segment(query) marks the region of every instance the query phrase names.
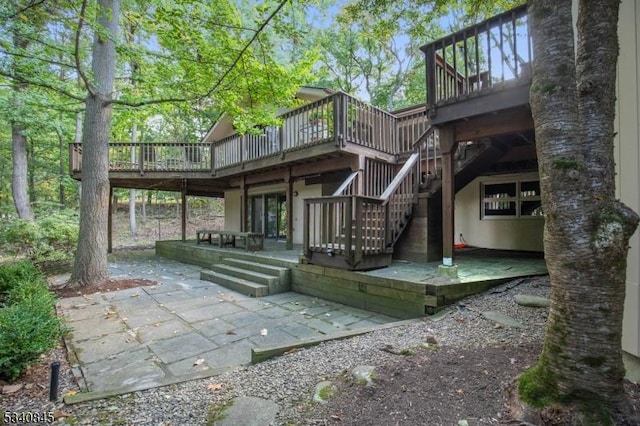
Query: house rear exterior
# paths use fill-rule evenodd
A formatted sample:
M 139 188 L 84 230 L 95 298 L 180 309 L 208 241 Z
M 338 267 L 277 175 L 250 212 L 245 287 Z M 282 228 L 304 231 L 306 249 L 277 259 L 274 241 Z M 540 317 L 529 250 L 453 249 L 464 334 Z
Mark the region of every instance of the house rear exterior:
M 442 261 L 443 271 L 455 273 L 455 244 L 503 250 L 542 252 L 544 218 L 541 207 L 533 124 L 528 103 L 532 56 L 525 7 L 520 7 L 422 47 L 426 58 L 427 103 L 395 112 L 382 111 L 345 94 L 304 87 L 299 94 L 309 102 L 300 108 L 281 112 L 282 126 L 265 128 L 258 134 L 236 135 L 228 119 L 217 122 L 200 144 L 110 144 L 111 187 L 165 189 L 188 195 L 216 196 L 225 198 L 225 229 L 259 232 L 289 248 L 300 245 L 306 262 L 324 267 L 359 271 L 387 266 L 394 258 L 417 262 Z M 617 195 L 630 207 L 640 212 L 640 64 L 637 53 L 640 48 L 640 6 L 633 0 L 622 0 L 619 23 L 620 49 L 618 72 L 615 151 L 617 174 Z M 640 241 L 637 231 L 630 244 L 627 273 L 627 292 L 622 345 L 630 363 L 640 364 Z M 70 146 L 72 177 L 82 179 L 81 145 Z

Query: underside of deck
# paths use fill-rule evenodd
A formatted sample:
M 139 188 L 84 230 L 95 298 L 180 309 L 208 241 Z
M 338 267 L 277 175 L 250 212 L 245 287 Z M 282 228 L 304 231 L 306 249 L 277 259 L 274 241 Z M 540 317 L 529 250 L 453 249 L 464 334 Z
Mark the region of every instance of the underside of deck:
M 516 278 L 547 274 L 545 263 L 540 253 L 530 253 L 474 249 L 457 250 L 456 263 L 458 267 L 458 278 L 450 279 L 439 276 L 438 268 L 439 262 L 420 263 L 396 261 L 386 268 L 365 272 L 356 272 L 302 263 L 302 246 L 297 246 L 292 250 L 284 250 L 285 244 L 271 240 L 265 240 L 265 251 L 249 253 L 240 248 L 221 248 L 205 244 L 196 245 L 195 240 L 186 242 L 176 241 L 156 241 L 156 254 L 183 262 L 208 268 L 226 258 L 236 258 L 291 268 L 291 287 L 293 291 L 400 318 L 416 318 L 434 312 L 463 298 Z

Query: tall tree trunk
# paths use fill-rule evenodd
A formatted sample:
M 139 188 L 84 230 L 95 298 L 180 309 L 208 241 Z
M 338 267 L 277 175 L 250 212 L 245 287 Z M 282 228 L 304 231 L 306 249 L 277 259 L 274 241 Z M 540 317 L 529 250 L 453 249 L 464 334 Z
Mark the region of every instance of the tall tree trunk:
M 25 135 L 26 127 L 16 122 L 12 122 L 12 155 L 13 161 L 12 184 L 12 194 L 18 217 L 21 219 L 33 220 L 34 216 L 29 201 L 28 191 L 27 190 L 28 186 L 27 145 L 27 140 Z
M 34 205 L 36 202 L 36 198 L 35 175 L 35 146 L 34 142 L 32 138 L 28 139 L 27 160 L 28 191 L 30 205 Z
M 101 282 L 108 278 L 107 261 L 107 231 L 109 196 L 108 159 L 108 146 L 112 108 L 111 103 L 114 82 L 115 66 L 115 48 L 113 40 L 117 37 L 119 10 L 119 0 L 98 0 L 98 23 L 104 27 L 106 35 L 95 34 L 92 55 L 92 70 L 94 81 L 87 97 L 83 133 L 83 188 L 80 206 L 80 226 L 78 247 L 70 283 L 82 286 Z
M 82 143 L 82 136 L 83 120 L 83 116 L 81 111 L 76 114 L 76 122 L 74 139 L 74 143 L 77 144 Z M 82 192 L 82 182 L 78 180 L 78 200 L 82 199 L 81 198 Z
M 147 195 L 146 197 L 147 193 L 145 190 L 142 190 L 141 193 L 141 217 L 144 219 L 146 219 L 147 215 L 146 216 Z
M 67 151 L 62 132 L 57 128 L 58 141 L 59 155 L 59 164 L 58 168 L 59 182 L 59 200 L 60 208 L 63 209 L 65 205 L 65 190 L 64 183 L 66 175 L 65 170 L 65 160 Z
M 136 216 L 136 188 L 130 189 L 129 200 L 129 217 L 130 231 L 133 237 L 137 236 Z M 130 155 L 131 163 L 134 164 L 135 162 L 135 151 L 136 153 L 135 145 L 137 141 L 137 125 L 135 122 L 132 124 L 131 139 L 131 151 Z
M 19 218 L 28 220 L 32 220 L 34 216 L 29 202 L 28 189 L 28 147 L 26 135 L 26 127 L 20 120 L 20 118 L 14 118 L 11 123 L 12 143 L 12 180 L 11 184 L 14 203 Z M 15 116 L 20 117 L 22 113 L 22 108 L 23 102 L 22 98 L 28 86 L 24 83 L 14 83 L 13 88 L 13 107 Z M 13 37 L 13 41 L 14 47 L 18 50 L 26 49 L 28 45 L 28 41 L 23 37 L 18 34 L 18 30 L 14 30 Z M 19 67 L 18 59 L 14 58 L 13 69 L 19 75 Z
M 534 45 L 534 69 L 530 100 L 535 127 L 543 207 L 545 214 L 544 249 L 551 282 L 551 304 L 542 355 L 537 365 L 524 374 L 520 382 L 520 393 L 525 401 L 539 406 L 555 402 L 569 404 L 577 402 L 580 410 L 590 415 L 599 415 L 624 407 L 623 368 L 621 351 L 622 313 L 624 304 L 626 263 L 629 239 L 638 225 L 638 215 L 615 199 L 615 167 L 613 155 L 616 67 L 618 52 L 617 27 L 619 0 L 580 1 L 577 34 L 577 57 L 574 51 L 571 0 L 531 0 L 529 8 Z

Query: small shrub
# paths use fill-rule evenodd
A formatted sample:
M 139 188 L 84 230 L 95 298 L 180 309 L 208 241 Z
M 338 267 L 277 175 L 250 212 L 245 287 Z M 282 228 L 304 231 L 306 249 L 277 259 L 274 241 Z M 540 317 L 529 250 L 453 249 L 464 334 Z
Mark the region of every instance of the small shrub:
M 22 220 L 12 220 L 0 227 L 0 241 L 5 247 L 6 253 L 17 257 L 25 256 L 37 262 L 67 260 L 73 257 L 78 238 L 78 217 L 74 214 L 61 212 L 49 214 L 34 221 Z
M 19 264 L 0 266 L 0 284 L 4 289 L 4 300 L 0 305 L 0 377 L 11 380 L 17 378 L 23 370 L 37 360 L 41 354 L 54 347 L 64 331 L 61 320 L 56 314 L 54 309 L 55 297 L 48 292 L 45 279 L 30 262 L 23 262 Z
M 12 288 L 20 285 L 25 282 L 38 281 L 41 277 L 40 273 L 36 267 L 31 262 L 23 261 L 25 262 L 14 263 L 10 263 L 0 266 L 0 305 L 6 298 L 6 296 Z

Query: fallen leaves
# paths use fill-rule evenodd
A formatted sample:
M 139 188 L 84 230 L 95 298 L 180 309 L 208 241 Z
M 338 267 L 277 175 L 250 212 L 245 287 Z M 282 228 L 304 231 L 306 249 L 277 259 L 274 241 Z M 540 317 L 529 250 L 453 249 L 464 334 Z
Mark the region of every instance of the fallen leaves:
M 60 410 L 58 410 L 54 412 L 54 419 L 57 419 L 69 417 L 71 416 L 71 414 Z

